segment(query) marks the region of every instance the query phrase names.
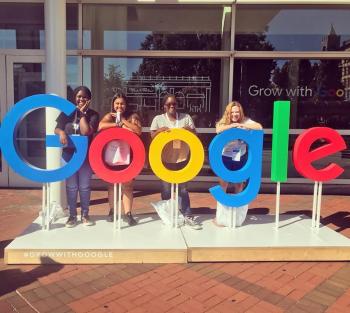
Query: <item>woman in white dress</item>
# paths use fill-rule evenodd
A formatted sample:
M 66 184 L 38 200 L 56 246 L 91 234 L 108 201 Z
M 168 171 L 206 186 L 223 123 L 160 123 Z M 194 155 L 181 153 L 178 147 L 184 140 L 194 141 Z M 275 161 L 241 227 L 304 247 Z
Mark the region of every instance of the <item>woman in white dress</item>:
M 228 104 L 221 119 L 217 122 L 216 127 L 216 133 L 220 133 L 228 129 L 235 128 L 245 129 L 250 130 L 262 130 L 262 125 L 245 116 L 242 106 L 238 101 L 233 101 Z M 247 145 L 241 140 L 233 140 L 227 144 L 223 150 L 222 155 L 222 159 L 224 164 L 229 170 L 234 171 L 239 169 L 243 167 L 247 160 L 248 153 L 247 149 Z M 233 184 L 234 188 L 234 193 L 239 193 L 243 190 L 244 186 L 244 182 Z M 229 183 L 220 179 L 219 182 L 224 191 L 226 191 Z M 218 226 L 222 226 L 215 218 L 213 223 Z M 217 214 L 218 217 L 218 211 Z

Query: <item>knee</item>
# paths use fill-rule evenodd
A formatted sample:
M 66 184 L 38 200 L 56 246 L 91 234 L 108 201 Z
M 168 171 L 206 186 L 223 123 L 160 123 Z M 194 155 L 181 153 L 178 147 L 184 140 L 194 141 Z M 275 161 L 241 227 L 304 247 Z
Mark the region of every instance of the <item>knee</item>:
M 76 192 L 78 191 L 78 187 L 77 184 L 68 184 L 67 182 L 66 186 L 66 190 L 70 192 Z
M 133 181 L 129 182 L 122 184 L 122 192 L 126 194 L 132 194 L 133 192 L 134 187 L 133 185 Z
M 169 197 L 170 198 L 171 193 L 171 189 L 169 188 L 163 188 L 161 192 L 163 196 L 167 197 L 168 195 Z
M 185 185 L 181 186 L 179 186 L 180 195 L 181 194 L 188 194 L 187 186 Z
M 79 184 L 79 191 L 82 192 L 89 192 L 90 190 L 90 184 Z

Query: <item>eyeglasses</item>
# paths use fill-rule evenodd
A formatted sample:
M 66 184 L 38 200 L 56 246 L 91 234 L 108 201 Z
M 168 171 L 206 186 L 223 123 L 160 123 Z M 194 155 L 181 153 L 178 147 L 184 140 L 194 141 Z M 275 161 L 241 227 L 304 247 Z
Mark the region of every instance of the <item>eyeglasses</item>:
M 176 105 L 178 104 L 175 102 L 169 102 L 164 104 L 167 106 Z

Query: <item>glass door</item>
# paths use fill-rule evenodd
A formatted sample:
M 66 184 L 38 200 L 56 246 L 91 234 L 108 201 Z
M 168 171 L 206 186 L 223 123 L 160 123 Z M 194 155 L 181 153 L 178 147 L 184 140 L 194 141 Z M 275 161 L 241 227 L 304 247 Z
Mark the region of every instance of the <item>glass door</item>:
M 24 98 L 31 95 L 45 93 L 45 79 L 44 56 L 6 56 L 7 82 L 7 109 L 9 110 L 15 103 Z M 38 167 L 45 168 L 46 164 L 45 133 L 45 109 L 38 109 L 26 115 L 18 128 L 16 136 L 16 143 L 18 152 L 24 160 L 33 165 Z M 10 187 L 33 187 L 40 185 L 23 178 L 8 168 L 8 183 Z
M 0 55 L 0 91 L 1 89 L 0 96 L 0 125 L 1 127 L 1 122 L 5 114 L 6 110 L 6 77 L 5 66 L 6 68 L 5 55 Z M 3 159 L 1 151 L 1 146 L 0 148 L 0 187 L 8 187 L 8 167 L 6 161 Z

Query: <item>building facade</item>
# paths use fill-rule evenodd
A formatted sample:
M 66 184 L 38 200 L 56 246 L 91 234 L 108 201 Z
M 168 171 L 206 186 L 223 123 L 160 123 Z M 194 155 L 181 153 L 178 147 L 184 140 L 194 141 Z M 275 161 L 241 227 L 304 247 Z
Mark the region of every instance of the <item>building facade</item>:
M 273 101 L 278 100 L 290 100 L 292 109 L 291 115 L 290 148 L 291 153 L 296 137 L 305 129 L 314 126 L 327 126 L 337 129 L 348 144 L 350 136 L 350 1 L 277 1 L 251 0 L 203 1 L 169 0 L 159 1 L 137 0 L 75 1 L 66 2 L 66 65 L 67 97 L 70 98 L 73 89 L 82 84 L 91 88 L 93 96 L 92 107 L 102 115 L 110 110 L 111 99 L 115 93 L 120 91 L 126 94 L 130 108 L 140 113 L 143 121 L 143 141 L 148 145 L 150 141 L 148 130 L 153 117 L 161 111 L 161 98 L 168 93 L 174 93 L 178 97 L 180 110 L 188 112 L 193 118 L 206 151 L 211 140 L 215 135 L 215 123 L 220 117 L 227 103 L 233 99 L 240 101 L 244 106 L 246 114 L 263 125 L 265 131 L 264 148 L 263 182 L 269 182 L 270 170 Z M 27 96 L 45 92 L 45 1 L 0 1 L 0 120 L 14 103 Z M 37 110 L 27 115 L 17 131 L 17 146 L 22 156 L 35 166 L 46 167 L 45 130 L 45 110 Z M 332 184 L 350 184 L 350 150 L 346 150 L 319 161 L 316 166 L 322 167 L 331 162 L 336 162 L 345 168 L 345 172 Z M 0 187 L 13 187 L 36 186 L 15 174 L 0 156 Z M 195 182 L 210 182 L 216 180 L 207 159 Z M 296 172 L 290 156 L 289 173 L 289 183 L 310 183 Z M 156 180 L 147 162 L 138 180 Z

